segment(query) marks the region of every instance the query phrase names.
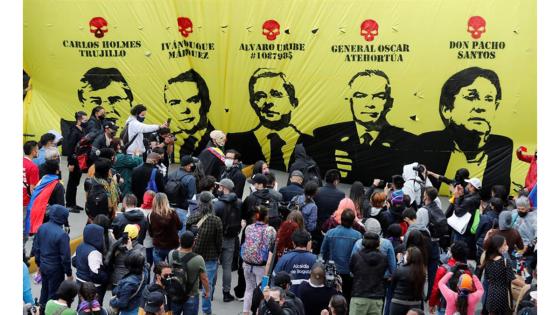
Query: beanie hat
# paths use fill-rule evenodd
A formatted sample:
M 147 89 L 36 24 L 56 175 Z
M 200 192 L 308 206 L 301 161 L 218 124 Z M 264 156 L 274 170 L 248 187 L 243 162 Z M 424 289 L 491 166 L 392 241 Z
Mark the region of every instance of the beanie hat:
M 199 202 L 202 203 L 208 204 L 209 203 L 213 200 L 214 196 L 210 192 L 206 191 L 204 191 L 200 193 L 199 198 Z
M 372 232 L 378 235 L 380 235 L 382 230 L 381 227 L 381 226 L 378 220 L 374 218 L 370 218 L 365 221 L 365 228 L 366 232 Z
M 393 205 L 394 206 L 403 204 L 404 200 L 404 194 L 402 190 L 397 190 L 391 193 L 391 205 Z
M 512 216 L 512 212 L 508 210 L 509 211 L 502 211 L 499 215 L 499 229 L 502 230 L 508 230 L 512 228 L 513 224 Z
M 139 226 L 135 224 L 127 224 L 125 227 L 124 232 L 128 233 L 128 237 L 131 239 L 136 239 L 138 236 L 139 230 Z
M 473 282 L 472 276 L 470 275 L 465 273 L 460 276 L 457 283 L 457 289 L 460 290 L 467 290 L 471 292 L 474 291 Z

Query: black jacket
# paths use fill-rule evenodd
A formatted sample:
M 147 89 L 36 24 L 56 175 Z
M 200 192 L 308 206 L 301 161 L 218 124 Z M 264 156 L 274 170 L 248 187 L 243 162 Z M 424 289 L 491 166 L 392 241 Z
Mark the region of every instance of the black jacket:
M 290 183 L 290 184 L 279 189 L 279 191 L 282 195 L 283 199 L 284 202 L 288 202 L 292 200 L 293 197 L 299 195 L 304 194 L 304 191 L 303 186 L 297 183 L 293 182 Z
M 335 154 L 336 149 L 347 152 L 352 161 L 351 170 L 342 181 L 349 183 L 359 180 L 366 185 L 370 185 L 374 178 L 390 181 L 393 174 L 402 174 L 403 159 L 408 153 L 410 145 L 415 137 L 413 134 L 407 132 L 400 128 L 389 125 L 383 128 L 371 145 L 361 144 L 354 121 L 349 121 L 326 126 L 315 129 L 313 145 L 306 147 L 307 152 L 319 165 L 322 170 L 337 169 Z
M 149 182 L 152 170 L 156 167 L 149 163 L 145 163 L 133 169 L 132 174 L 131 180 L 132 186 L 132 191 L 138 200 L 143 200 L 143 196 L 146 190 L 148 182 Z M 165 184 L 164 182 L 163 175 L 158 171 L 156 173 L 155 180 L 158 192 L 164 192 L 164 188 Z
M 334 212 L 338 207 L 341 200 L 345 198 L 345 193 L 339 190 L 332 184 L 327 183 L 325 186 L 320 188 L 317 193 L 313 198 L 316 204 L 318 209 L 317 214 L 317 225 L 318 227 L 322 226 L 323 222 L 327 220 Z
M 220 180 L 226 178 L 227 178 L 233 181 L 234 185 L 234 191 L 238 198 L 242 198 L 244 190 L 246 178 L 245 176 L 241 170 L 238 166 L 234 166 L 229 169 L 225 169 L 221 175 Z
M 62 145 L 66 145 L 67 150 L 68 154 L 68 165 L 73 165 L 77 166 L 77 162 L 75 154 L 75 149 L 80 140 L 85 134 L 85 132 L 83 128 L 80 130 L 76 125 L 72 125 L 69 130 L 68 138 L 65 138 L 65 143 Z
M 216 156 L 211 152 L 209 147 L 205 148 L 198 156 L 199 159 L 203 166 L 205 175 L 210 175 L 217 179 L 219 179 L 225 168 L 224 162 Z
M 138 235 L 138 243 L 143 244 L 148 228 L 148 223 L 144 214 L 140 209 L 137 208 L 135 209 L 128 210 L 123 213 L 120 213 L 116 216 L 111 225 L 115 239 L 120 239 L 125 228 L 129 224 L 138 225 L 140 228 Z
M 213 207 L 215 215 L 221 219 L 223 228 L 224 237 L 232 238 L 237 236 L 241 230 L 241 213 L 238 213 L 239 222 L 229 222 L 233 225 L 228 230 L 228 223 L 224 216 L 226 208 L 229 204 L 229 211 L 234 211 L 241 212 L 242 207 L 242 203 L 235 193 L 231 193 L 219 197 L 213 202 Z M 227 216 L 231 218 L 233 216 Z
M 103 132 L 104 128 L 103 129 L 103 124 L 104 120 L 99 120 L 94 117 L 90 117 L 85 127 L 85 133 L 88 134 L 92 133 L 96 135 L 96 136 Z
M 391 287 L 393 288 L 394 292 L 393 298 L 410 301 L 421 301 L 423 298 L 423 292 L 419 292 L 419 294 L 414 294 L 414 289 L 411 282 L 412 276 L 412 271 L 410 265 L 405 265 L 397 268 L 392 277 Z
M 242 214 L 242 219 L 246 220 L 247 222 L 251 222 L 251 218 L 257 206 L 261 200 L 274 200 L 280 202 L 282 198 L 277 198 L 276 195 L 270 193 L 269 189 L 264 189 L 255 191 L 248 196 L 243 202 L 241 214 Z
M 286 298 L 284 304 L 281 306 L 271 298 L 268 301 L 262 300 L 258 312 L 259 315 L 305 315 L 305 310 L 302 301 L 291 292 L 286 290 Z
M 381 299 L 385 297 L 384 277 L 385 271 L 388 265 L 388 261 L 386 256 L 378 251 L 374 251 L 363 249 L 351 256 L 350 269 L 354 277 L 352 289 L 352 297 L 358 297 L 374 299 Z

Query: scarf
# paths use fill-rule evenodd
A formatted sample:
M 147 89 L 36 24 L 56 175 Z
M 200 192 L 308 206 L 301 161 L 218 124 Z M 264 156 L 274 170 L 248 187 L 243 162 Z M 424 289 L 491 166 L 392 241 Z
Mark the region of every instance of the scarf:
M 57 183 L 59 182 L 58 175 L 44 175 L 34 190 L 31 196 L 30 201 L 26 209 L 25 228 L 25 233 L 36 233 L 39 227 L 43 222 L 44 217 L 50 197 Z
M 94 299 L 92 302 L 84 300 L 79 304 L 78 308 L 78 312 L 94 313 L 92 312 L 94 311 L 99 311 L 101 310 L 101 306 L 99 302 L 98 301 Z

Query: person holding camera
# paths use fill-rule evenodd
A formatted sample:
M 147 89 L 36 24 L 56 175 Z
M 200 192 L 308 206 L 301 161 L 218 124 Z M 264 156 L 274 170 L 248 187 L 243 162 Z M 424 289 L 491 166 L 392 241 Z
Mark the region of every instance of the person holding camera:
M 168 127 L 167 122 L 160 125 L 156 125 L 154 124 L 150 125 L 143 123 L 146 117 L 147 107 L 141 104 L 138 104 L 131 109 L 130 115 L 125 124 L 121 137 L 127 145 L 126 153 L 131 155 L 138 150 L 143 154 L 146 150 L 144 143 L 144 133 L 149 133 L 157 131 L 160 129 Z
M 124 229 L 120 238 L 116 242 L 112 244 L 105 257 L 104 265 L 113 267 L 109 282 L 113 287 L 117 286 L 119 281 L 130 271 L 126 266 L 125 262 L 129 254 L 134 250 L 141 253 L 145 258 L 145 249 L 138 241 L 139 230 L 137 226 L 129 223 Z

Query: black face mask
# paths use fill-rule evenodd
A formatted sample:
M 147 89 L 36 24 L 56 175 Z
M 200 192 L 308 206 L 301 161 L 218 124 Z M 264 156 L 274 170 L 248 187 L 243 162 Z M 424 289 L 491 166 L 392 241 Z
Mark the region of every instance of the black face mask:
M 526 215 L 530 212 L 522 212 L 518 211 L 518 215 L 523 218 L 523 217 L 528 216 Z
M 98 119 L 101 120 L 105 119 L 105 115 L 102 115 L 98 116 Z

